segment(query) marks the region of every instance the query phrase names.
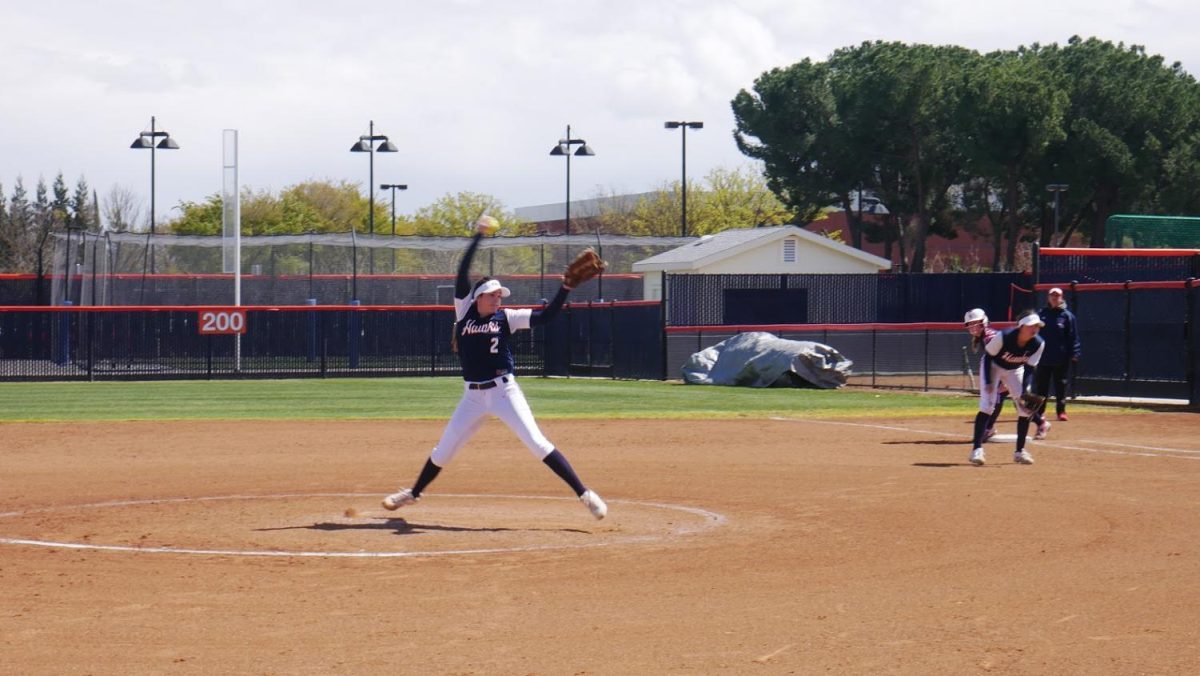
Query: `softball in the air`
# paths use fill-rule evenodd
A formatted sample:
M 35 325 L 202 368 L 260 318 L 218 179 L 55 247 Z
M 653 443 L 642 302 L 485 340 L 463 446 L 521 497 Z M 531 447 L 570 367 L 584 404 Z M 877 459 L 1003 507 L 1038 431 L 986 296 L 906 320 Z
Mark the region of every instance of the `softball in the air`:
M 494 217 L 487 215 L 483 215 L 477 220 L 476 225 L 477 229 L 482 233 L 486 235 L 494 234 L 499 229 L 500 225 L 499 221 Z

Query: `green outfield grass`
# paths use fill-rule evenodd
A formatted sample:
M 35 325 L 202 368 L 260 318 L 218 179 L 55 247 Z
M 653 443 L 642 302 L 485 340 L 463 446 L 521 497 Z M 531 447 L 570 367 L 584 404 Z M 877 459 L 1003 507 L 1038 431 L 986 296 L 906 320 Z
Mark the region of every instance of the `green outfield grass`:
M 461 395 L 461 381 L 455 378 L 380 378 L 376 379 L 338 379 L 116 382 L 0 383 L 0 421 L 163 420 L 182 419 L 447 419 Z M 861 390 L 763 389 L 687 385 L 676 382 L 628 381 L 524 377 L 520 382 L 538 418 L 751 418 L 773 416 L 867 417 L 946 416 L 973 416 L 977 399 L 963 394 L 931 394 Z

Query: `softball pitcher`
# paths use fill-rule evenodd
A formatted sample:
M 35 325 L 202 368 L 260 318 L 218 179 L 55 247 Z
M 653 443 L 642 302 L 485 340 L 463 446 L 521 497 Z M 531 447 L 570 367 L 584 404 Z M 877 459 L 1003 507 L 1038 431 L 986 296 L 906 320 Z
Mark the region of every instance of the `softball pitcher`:
M 1018 410 L 1017 437 L 1013 460 L 1020 464 L 1033 464 L 1033 458 L 1024 448 L 1032 415 L 1037 407 L 1028 405 L 1024 395 L 1015 395 L 1024 392 L 1024 366 L 1036 367 L 1045 344 L 1037 335 L 1042 323 L 1036 313 L 1026 313 L 1020 317 L 1015 328 L 996 333 L 986 326 L 986 315 L 982 310 L 976 309 L 967 313 L 963 320 L 978 346 L 982 344 L 985 354 L 981 357 L 980 388 L 980 402 L 974 425 L 973 448 L 968 461 L 979 466 L 986 462 L 982 444 L 988 424 L 997 402 L 1001 383 L 1014 395 L 1013 400 Z
M 604 268 L 604 263 L 589 250 L 575 260 L 564 276 L 563 284 L 550 304 L 541 310 L 501 308 L 502 299 L 511 293 L 498 280 L 484 277 L 472 287 L 468 277 L 473 256 L 484 234 L 495 232 L 495 219 L 483 215 L 476 224 L 476 232 L 458 268 L 455 289 L 456 320 L 452 341 L 459 356 L 464 382 L 463 395 L 440 439 L 430 455 L 414 484 L 384 498 L 381 504 L 390 511 L 417 502 L 425 489 L 454 458 L 490 414 L 498 417 L 514 432 L 536 457 L 567 483 L 596 519 L 605 518 L 607 506 L 597 493 L 585 487 L 566 458 L 540 431 L 515 376 L 510 341 L 514 332 L 548 323 L 558 314 L 570 290 Z

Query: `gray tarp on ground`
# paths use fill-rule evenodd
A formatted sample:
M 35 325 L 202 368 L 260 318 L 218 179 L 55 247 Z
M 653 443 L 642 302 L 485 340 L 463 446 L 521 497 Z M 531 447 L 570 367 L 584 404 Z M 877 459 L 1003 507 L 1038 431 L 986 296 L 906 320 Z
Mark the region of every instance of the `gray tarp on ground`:
M 768 332 L 750 332 L 737 335 L 692 355 L 682 369 L 686 383 L 756 387 L 809 386 L 826 389 L 838 388 L 844 385 L 853 363 L 833 348 L 820 343 L 782 339 Z

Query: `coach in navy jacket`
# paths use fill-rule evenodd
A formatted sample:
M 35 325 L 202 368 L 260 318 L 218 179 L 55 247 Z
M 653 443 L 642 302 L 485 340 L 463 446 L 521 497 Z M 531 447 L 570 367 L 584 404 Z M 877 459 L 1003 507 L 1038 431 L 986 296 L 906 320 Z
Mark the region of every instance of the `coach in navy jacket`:
M 1059 420 L 1067 420 L 1065 407 L 1066 381 L 1069 364 L 1078 361 L 1081 355 L 1081 345 L 1078 334 L 1076 316 L 1068 310 L 1063 298 L 1062 289 L 1056 287 L 1049 290 L 1047 307 L 1040 309 L 1039 315 L 1045 325 L 1040 334 L 1046 344 L 1037 372 L 1036 392 L 1047 396 L 1051 380 L 1054 385 L 1057 416 Z

